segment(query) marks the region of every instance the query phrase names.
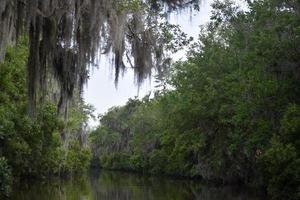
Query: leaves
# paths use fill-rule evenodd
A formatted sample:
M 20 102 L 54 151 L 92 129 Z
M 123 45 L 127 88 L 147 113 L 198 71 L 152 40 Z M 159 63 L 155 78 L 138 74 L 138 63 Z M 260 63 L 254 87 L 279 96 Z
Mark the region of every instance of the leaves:
M 163 80 L 171 85 L 156 93 L 153 98 L 141 101 L 137 100 L 133 111 L 129 105 L 112 109 L 101 120 L 107 120 L 98 127 L 106 132 L 94 131 L 95 136 L 100 138 L 107 134 L 116 134 L 120 136 L 119 144 L 130 142 L 129 146 L 120 146 L 110 148 L 110 152 L 121 154 L 126 152 L 126 156 L 130 158 L 129 166 L 132 170 L 196 177 L 223 183 L 243 183 L 267 188 L 269 197 L 276 199 L 297 199 L 299 192 L 299 119 L 300 92 L 299 88 L 300 80 L 299 71 L 295 67 L 295 63 L 299 63 L 299 57 L 294 57 L 299 50 L 300 43 L 299 36 L 296 30 L 300 22 L 296 15 L 297 7 L 279 0 L 249 1 L 249 11 L 242 11 L 230 1 L 217 1 L 213 4 L 214 9 L 211 21 L 208 25 L 202 28 L 198 41 L 191 45 L 188 59 L 184 62 L 180 61 L 173 65 L 170 71 L 170 76 Z M 114 162 L 114 157 L 110 157 L 110 163 L 114 163 L 114 168 L 122 168 L 122 162 Z M 109 144 L 92 141 L 93 145 L 100 148 Z M 102 158 L 108 155 L 94 152 L 94 156 Z M 121 124 L 122 129 L 115 129 L 111 124 Z M 123 137 L 123 130 L 130 130 L 128 137 Z M 166 32 L 167 39 L 174 37 Z M 112 168 L 110 164 L 104 167 Z

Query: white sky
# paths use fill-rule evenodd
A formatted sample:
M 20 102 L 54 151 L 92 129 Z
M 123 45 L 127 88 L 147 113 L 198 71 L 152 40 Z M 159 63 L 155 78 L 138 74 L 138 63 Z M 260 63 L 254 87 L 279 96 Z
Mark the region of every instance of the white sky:
M 113 106 L 124 105 L 129 98 L 133 98 L 136 96 L 142 97 L 154 90 L 154 85 L 153 81 L 147 81 L 140 87 L 139 92 L 137 87 L 134 83 L 134 75 L 133 70 L 127 70 L 123 77 L 124 78 L 120 77 L 118 87 L 116 90 L 114 83 L 114 75 L 112 72 L 109 62 L 102 59 L 100 63 L 98 63 L 99 67 L 98 69 L 94 69 L 84 93 L 84 97 L 86 102 L 93 105 L 96 108 L 95 115 L 104 114 L 109 108 Z M 199 12 L 194 11 L 191 16 L 190 12 L 184 12 L 177 14 L 172 14 L 169 19 L 171 23 L 180 25 L 183 31 L 192 37 L 197 38 L 199 31 L 199 25 L 204 24 L 208 22 L 210 17 L 211 11 L 212 10 L 210 5 L 214 0 L 204 0 L 201 7 Z M 184 57 L 184 51 L 179 54 L 174 55 L 174 60 L 178 60 L 179 58 Z M 92 121 L 92 120 L 88 123 L 93 127 L 97 125 L 99 121 Z

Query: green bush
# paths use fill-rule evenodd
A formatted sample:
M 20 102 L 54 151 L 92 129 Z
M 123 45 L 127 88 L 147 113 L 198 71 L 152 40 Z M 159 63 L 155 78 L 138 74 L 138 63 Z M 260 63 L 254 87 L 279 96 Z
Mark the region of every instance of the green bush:
M 7 162 L 7 161 L 4 157 L 0 157 L 0 194 L 1 200 L 3 196 L 8 196 L 11 191 L 12 181 L 12 173 L 10 168 Z
M 134 152 L 134 154 L 130 156 L 130 164 L 133 170 L 141 171 L 145 171 L 148 167 L 148 161 L 146 157 L 140 152 Z
M 82 148 L 77 140 L 72 140 L 74 141 L 71 141 L 67 150 L 65 150 L 66 158 L 64 162 L 63 168 L 63 172 L 68 173 L 78 173 L 83 172 L 89 168 L 91 157 L 91 152 L 89 148 Z
M 166 169 L 166 166 L 168 161 L 168 157 L 166 153 L 162 150 L 154 149 L 150 154 L 149 160 L 149 164 L 150 172 L 155 174 L 160 173 L 165 173 Z
M 300 127 L 300 106 L 294 104 L 290 104 L 286 108 L 281 121 L 281 131 L 279 135 L 273 136 L 270 148 L 267 149 L 260 159 L 260 160 L 265 181 L 265 185 L 267 186 L 268 192 L 274 199 L 299 199 L 300 195 L 300 157 L 299 159 L 300 147 L 299 149 L 300 141 L 299 135 Z
M 273 138 L 272 141 L 271 146 L 263 155 L 260 159 L 262 163 L 262 169 L 268 191 L 269 194 L 275 199 L 289 199 L 294 200 L 299 199 L 300 191 L 300 159 L 298 155 L 297 156 L 297 151 L 295 147 L 290 144 L 285 145 L 279 142 L 278 138 Z
M 130 158 L 128 154 L 124 153 L 111 153 L 113 154 L 104 155 L 100 157 L 100 165 L 105 168 L 114 169 L 118 169 L 129 170 L 131 169 L 130 162 Z

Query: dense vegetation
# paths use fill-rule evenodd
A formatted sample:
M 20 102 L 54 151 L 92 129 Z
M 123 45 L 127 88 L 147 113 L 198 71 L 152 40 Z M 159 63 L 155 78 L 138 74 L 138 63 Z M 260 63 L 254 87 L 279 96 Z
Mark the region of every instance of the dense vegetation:
M 38 114 L 36 119 L 30 118 L 27 114 L 27 99 L 26 76 L 26 64 L 28 57 L 28 39 L 22 38 L 16 48 L 9 48 L 6 54 L 4 63 L 0 64 L 0 162 L 0 195 L 8 195 L 11 189 L 11 184 L 19 178 L 30 177 L 40 178 L 52 175 L 66 174 L 80 172 L 86 169 L 89 164 L 90 154 L 89 148 L 81 147 L 78 138 L 78 132 L 80 128 L 80 123 L 84 122 L 85 114 L 82 114 L 82 109 L 77 103 L 73 110 L 72 115 L 65 123 L 58 114 L 56 106 L 50 101 L 38 109 Z M 68 139 L 62 140 L 61 133 L 69 130 Z
M 198 9 L 199 0 L 112 0 L 87 0 L 83 1 L 69 0 L 1 0 L 0 5 L 0 131 L 0 198 L 9 194 L 14 181 L 26 177 L 42 178 L 51 175 L 59 175 L 80 172 L 88 168 L 91 155 L 87 140 L 87 121 L 92 111 L 92 107 L 84 103 L 82 98 L 83 86 L 87 81 L 89 76 L 89 70 L 96 62 L 98 53 L 112 54 L 117 81 L 120 72 L 126 68 L 124 58 L 130 63 L 130 67 L 135 69 L 137 83 L 141 82 L 151 74 L 153 68 L 160 71 L 167 66 L 169 60 L 164 53 L 166 49 L 171 50 L 190 42 L 177 26 L 168 24 L 163 15 L 170 11 L 192 5 Z M 174 37 L 179 43 L 172 44 Z M 173 34 L 168 33 L 173 30 Z
M 93 152 L 93 163 L 106 168 L 200 178 L 219 183 L 241 183 L 265 189 L 272 199 L 299 199 L 300 193 L 300 52 L 300 2 L 295 0 L 262 0 L 248 1 L 248 11 L 242 11 L 229 1 L 216 1 L 210 23 L 202 27 L 198 41 L 188 47 L 190 40 L 177 26 L 171 25 L 162 20 L 166 4 L 170 10 L 192 3 L 197 7 L 199 0 L 137 0 L 119 1 L 93 0 L 81 1 L 3 0 L 0 4 L 0 107 L 0 198 L 9 195 L 13 181 L 28 177 L 41 178 L 53 175 L 65 175 L 84 171 L 88 166 Z M 162 89 L 141 99 L 130 99 L 125 106 L 111 108 L 100 120 L 101 124 L 90 136 L 91 150 L 86 140 L 86 124 L 92 109 L 82 101 L 82 86 L 87 80 L 90 65 L 101 48 L 106 53 L 113 52 L 117 82 L 119 72 L 126 68 L 124 58 L 135 70 L 138 83 L 150 75 L 154 67 L 159 73 L 158 80 Z M 169 71 L 170 60 L 164 50 L 173 52 L 184 47 L 189 48 L 187 61 L 176 62 Z M 9 43 L 17 46 L 7 48 Z
M 100 120 L 101 125 L 90 135 L 94 160 L 104 168 L 132 170 L 144 172 L 196 177 L 223 183 L 242 183 L 265 188 L 269 196 L 275 199 L 299 199 L 300 191 L 300 68 L 300 19 L 299 1 L 267 0 L 249 3 L 249 11 L 240 11 L 233 3 L 217 1 L 213 4 L 214 9 L 210 24 L 202 28 L 198 42 L 191 46 L 188 59 L 174 65 L 167 81 L 171 89 L 156 92 L 153 98 L 146 96 L 143 100 L 132 99 L 124 106 L 111 108 Z

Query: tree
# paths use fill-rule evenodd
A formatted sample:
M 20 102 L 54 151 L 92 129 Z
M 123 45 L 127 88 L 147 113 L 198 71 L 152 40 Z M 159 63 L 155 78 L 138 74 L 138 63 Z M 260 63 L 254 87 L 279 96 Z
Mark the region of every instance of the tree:
M 181 61 L 172 66 L 170 77 L 167 81 L 171 86 L 171 90 L 157 93 L 154 98 L 141 101 L 130 116 L 123 118 L 121 113 L 129 108 L 125 106 L 114 110 L 114 121 L 120 121 L 127 120 L 125 126 L 131 133 L 129 149 L 117 148 L 112 147 L 110 152 L 126 153 L 130 162 L 126 164 L 133 170 L 154 173 L 159 173 L 201 178 L 220 183 L 235 183 L 256 186 L 266 190 L 271 199 L 299 199 L 299 109 L 300 101 L 298 55 L 300 41 L 298 29 L 299 25 L 298 3 L 274 0 L 249 2 L 249 10 L 243 11 L 229 1 L 216 1 L 213 6 L 211 22 L 202 28 L 197 42 L 191 45 L 187 61 Z M 116 162 L 112 156 L 109 163 L 115 163 L 114 168 L 123 168 L 122 162 Z M 112 128 L 102 123 L 98 129 L 104 128 L 108 136 Z M 108 154 L 104 153 L 100 154 L 94 153 L 96 157 L 104 157 Z M 105 134 L 101 132 L 95 132 L 95 136 L 100 137 Z M 96 141 L 91 141 L 95 147 L 100 146 Z M 114 130 L 114 134 L 120 134 L 119 130 Z M 110 112 L 102 117 L 107 119 Z M 103 166 L 110 168 L 110 164 Z M 122 144 L 122 138 L 118 140 Z
M 165 5 L 173 9 L 199 2 L 198 0 L 187 1 L 183 0 L 128 0 L 124 1 L 114 0 L 85 1 L 37 0 L 3 0 L 0 5 L 0 13 L 2 17 L 0 23 L 1 28 L 0 37 L 0 61 L 2 61 L 7 44 L 16 40 L 21 33 L 29 36 L 30 49 L 27 73 L 28 84 L 29 110 L 33 117 L 38 98 L 43 104 L 44 94 L 47 89 L 47 80 L 51 75 L 58 81 L 60 88 L 60 98 L 58 106 L 60 110 L 66 110 L 75 89 L 81 91 L 89 76 L 89 67 L 95 60 L 100 51 L 107 54 L 113 51 L 116 76 L 116 81 L 118 80 L 119 72 L 125 69 L 124 57 L 128 58 L 128 62 L 135 70 L 137 82 L 140 83 L 151 74 L 152 68 L 163 68 L 165 56 L 163 51 L 167 43 L 161 30 L 161 26 L 167 26 L 159 21 Z M 181 39 L 184 35 L 179 34 Z M 40 93 L 42 98 L 37 97 Z

